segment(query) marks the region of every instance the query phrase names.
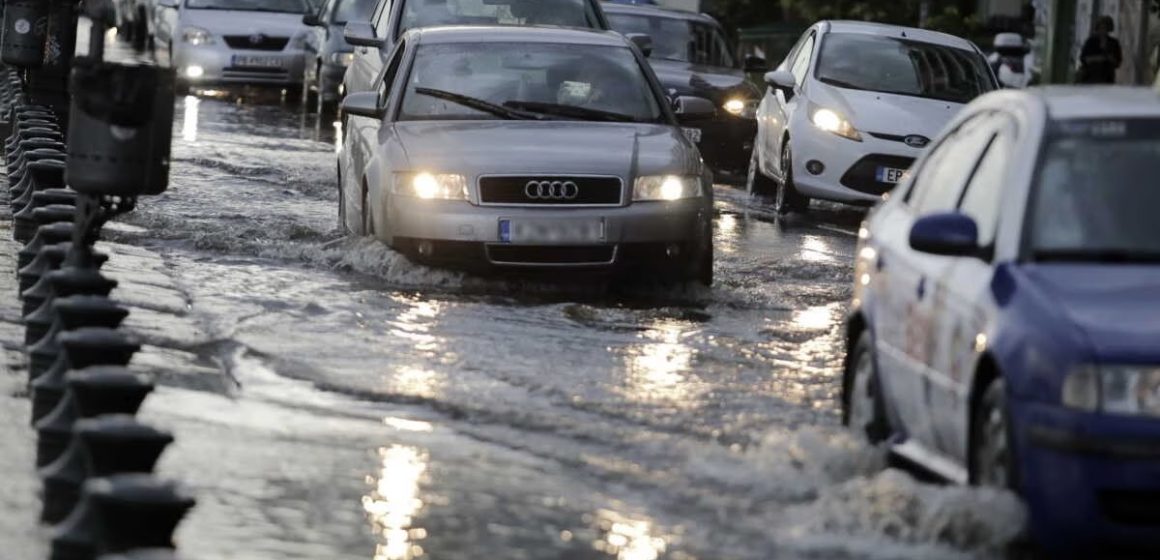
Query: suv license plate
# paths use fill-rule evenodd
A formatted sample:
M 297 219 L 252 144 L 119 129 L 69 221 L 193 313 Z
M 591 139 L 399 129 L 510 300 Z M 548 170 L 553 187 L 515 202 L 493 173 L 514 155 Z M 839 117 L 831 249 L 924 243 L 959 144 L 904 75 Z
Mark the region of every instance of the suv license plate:
M 265 68 L 283 68 L 283 60 L 278 57 L 237 55 L 232 57 L 232 65 L 236 67 Z
M 603 242 L 605 237 L 605 224 L 603 219 L 499 219 L 499 238 L 502 243 L 525 244 L 578 244 Z

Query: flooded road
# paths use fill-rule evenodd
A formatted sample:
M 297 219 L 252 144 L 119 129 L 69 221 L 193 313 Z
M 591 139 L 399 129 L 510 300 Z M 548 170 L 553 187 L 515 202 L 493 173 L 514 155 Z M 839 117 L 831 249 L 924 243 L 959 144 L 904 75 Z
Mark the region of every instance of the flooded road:
M 848 437 L 839 426 L 838 402 L 843 320 L 852 285 L 851 265 L 861 213 L 839 206 L 816 207 L 810 217 L 776 221 L 767 203 L 725 186 L 716 189 L 716 285 L 710 290 L 587 282 L 563 284 L 476 277 L 418 266 L 372 240 L 346 238 L 337 230 L 333 125 L 297 113 L 296 103 L 223 95 L 178 100 L 170 190 L 107 229 L 110 269 L 123 283 L 116 297 L 134 307 L 128 325 L 148 343 L 134 366 L 160 375 L 163 385 L 142 416 L 178 434 L 159 471 L 191 484 L 200 504 L 179 531 L 180 548 L 193 559 L 286 559 L 543 558 L 649 560 L 660 558 L 989 558 L 1019 530 L 1020 506 L 1006 493 L 925 485 L 887 466 L 882 453 Z

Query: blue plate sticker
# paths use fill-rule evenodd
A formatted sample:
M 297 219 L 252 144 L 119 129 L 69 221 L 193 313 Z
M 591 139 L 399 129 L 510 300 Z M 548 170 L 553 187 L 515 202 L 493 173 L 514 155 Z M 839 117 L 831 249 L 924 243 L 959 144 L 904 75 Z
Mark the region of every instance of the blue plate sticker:
M 506 243 L 511 243 L 511 224 L 510 220 L 506 219 L 501 219 L 499 222 L 499 238 L 501 242 Z

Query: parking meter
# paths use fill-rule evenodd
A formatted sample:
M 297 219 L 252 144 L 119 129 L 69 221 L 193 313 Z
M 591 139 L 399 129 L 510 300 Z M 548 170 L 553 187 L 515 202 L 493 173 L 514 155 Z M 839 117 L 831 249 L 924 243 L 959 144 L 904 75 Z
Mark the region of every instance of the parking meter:
M 48 0 L 6 0 L 3 16 L 3 35 L 0 41 L 0 58 L 4 63 L 25 68 L 39 68 L 43 63 L 45 55 L 49 4 Z
M 170 149 L 172 133 L 175 74 L 172 69 L 141 65 L 127 65 L 105 62 L 90 61 L 74 66 L 71 85 L 73 94 L 68 139 L 67 182 L 75 190 L 86 195 L 131 197 L 158 194 L 165 191 L 168 185 Z

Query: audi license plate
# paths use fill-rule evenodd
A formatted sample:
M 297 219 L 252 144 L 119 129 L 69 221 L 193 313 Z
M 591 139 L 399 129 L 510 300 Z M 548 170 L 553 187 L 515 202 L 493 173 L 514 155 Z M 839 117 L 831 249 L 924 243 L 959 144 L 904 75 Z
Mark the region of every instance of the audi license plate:
M 877 169 L 876 174 L 876 179 L 878 182 L 890 184 L 898 184 L 904 177 L 907 170 L 903 169 L 879 166 Z
M 683 130 L 688 139 L 692 142 L 697 144 L 701 143 L 702 133 L 701 129 L 695 128 L 691 128 L 687 127 L 682 129 Z
M 605 238 L 605 224 L 603 219 L 499 219 L 499 238 L 502 243 L 523 244 L 577 244 L 603 242 Z
M 236 55 L 232 57 L 232 66 L 237 67 L 260 68 L 283 68 L 283 61 L 280 57 L 241 55 Z

